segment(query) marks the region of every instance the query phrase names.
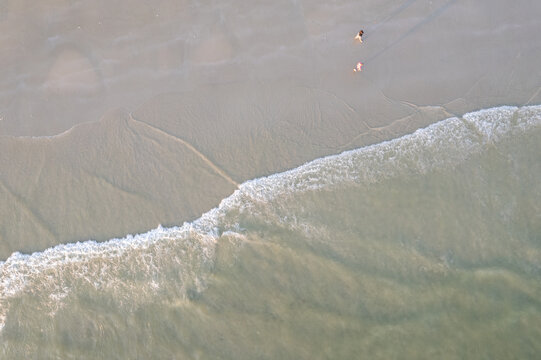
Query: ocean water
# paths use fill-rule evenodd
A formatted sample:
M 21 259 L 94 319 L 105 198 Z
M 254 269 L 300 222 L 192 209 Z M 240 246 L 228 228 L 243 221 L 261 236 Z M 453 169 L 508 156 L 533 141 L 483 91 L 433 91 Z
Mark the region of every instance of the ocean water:
M 125 359 L 279 359 L 500 358 L 536 358 L 541 351 L 541 232 L 541 106 L 503 107 L 483 110 L 442 121 L 398 139 L 315 160 L 296 169 L 243 183 L 237 191 L 195 222 L 172 228 L 159 228 L 143 234 L 97 243 L 92 241 L 58 246 L 30 256 L 16 253 L 0 264 L 0 358 Z

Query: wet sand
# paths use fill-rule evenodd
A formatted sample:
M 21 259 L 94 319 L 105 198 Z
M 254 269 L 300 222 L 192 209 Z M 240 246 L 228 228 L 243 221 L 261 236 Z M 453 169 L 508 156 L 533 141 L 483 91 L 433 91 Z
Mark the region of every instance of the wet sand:
M 0 62 L 0 260 L 15 251 L 32 252 L 60 243 L 90 239 L 102 240 L 147 230 L 160 224 L 171 225 L 195 218 L 216 205 L 242 181 L 290 168 L 318 157 L 396 137 L 448 117 L 491 106 L 541 104 L 541 45 L 539 15 L 541 3 L 531 0 L 511 6 L 506 1 L 388 1 L 384 3 L 373 0 L 360 6 L 355 2 L 271 2 L 247 5 L 237 1 L 204 3 L 119 4 L 113 9 L 107 2 L 70 5 L 58 2 L 39 3 L 6 1 L 0 14 L 0 44 L 7 54 Z M 354 42 L 353 36 L 362 27 L 365 33 L 363 45 Z M 358 60 L 365 64 L 361 73 L 351 71 Z M 122 14 L 119 19 L 109 16 L 115 12 Z

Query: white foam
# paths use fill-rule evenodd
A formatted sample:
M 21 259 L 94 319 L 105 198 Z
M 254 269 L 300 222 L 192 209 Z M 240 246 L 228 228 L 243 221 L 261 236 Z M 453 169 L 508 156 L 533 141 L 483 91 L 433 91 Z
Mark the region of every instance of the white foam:
M 159 227 L 146 233 L 133 236 L 129 235 L 121 239 L 112 239 L 101 243 L 89 241 L 59 245 L 49 249 L 29 255 L 14 253 L 4 262 L 0 264 L 0 330 L 3 326 L 9 309 L 9 300 L 24 293 L 46 292 L 51 302 L 43 307 L 53 313 L 59 308 L 61 302 L 70 291 L 69 285 L 76 277 L 98 289 L 118 286 L 118 274 L 123 271 L 143 271 L 148 274 L 161 272 L 159 267 L 155 265 L 153 256 L 160 252 L 165 254 L 170 250 L 178 250 L 181 255 L 177 263 L 194 282 L 205 283 L 197 278 L 205 273 L 194 274 L 192 260 L 196 261 L 195 267 L 199 268 L 201 264 L 212 262 L 214 255 L 214 245 L 217 235 L 211 231 L 207 232 L 205 226 L 199 227 L 197 221 L 180 227 L 167 228 Z M 188 248 L 184 249 L 174 246 L 189 242 Z M 157 283 L 149 283 L 150 288 L 155 288 Z M 152 254 L 150 248 L 162 247 L 158 250 L 154 249 Z M 112 263 L 114 266 L 107 266 L 106 262 Z
M 146 233 L 100 243 L 89 241 L 61 245 L 29 255 L 14 253 L 4 262 L 0 262 L 0 330 L 4 325 L 11 299 L 26 292 L 47 291 L 52 302 L 51 311 L 55 311 L 69 292 L 69 284 L 63 278 L 68 270 L 71 275 L 83 278 L 97 288 L 108 286 L 123 286 L 114 280 L 118 273 L 116 267 L 126 266 L 126 257 L 140 266 L 147 267 L 149 272 L 159 272 L 159 266 L 146 252 L 157 246 L 167 247 L 163 251 L 182 255 L 176 263 L 197 284 L 204 284 L 203 272 L 196 263 L 182 268 L 184 262 L 194 261 L 208 264 L 213 261 L 216 240 L 222 232 L 228 235 L 239 232 L 238 224 L 225 222 L 224 218 L 232 211 L 252 211 L 257 204 L 289 197 L 299 192 L 319 190 L 348 183 L 373 183 L 383 179 L 406 174 L 421 174 L 436 168 L 459 163 L 472 154 L 481 151 L 487 143 L 496 142 L 508 135 L 526 131 L 534 127 L 541 126 L 541 106 L 531 106 L 519 108 L 506 106 L 469 113 L 460 118 L 450 118 L 434 124 L 397 139 L 314 160 L 292 170 L 245 182 L 229 197 L 223 200 L 218 207 L 211 210 L 192 223 L 186 223 L 180 227 L 167 228 L 159 227 Z M 152 278 L 148 288 L 158 289 L 161 285 Z M 184 244 L 189 244 L 182 248 L 168 248 Z M 94 260 L 99 260 L 98 266 L 91 265 Z M 106 266 L 107 261 L 114 262 L 114 266 Z M 125 271 L 134 271 L 128 266 Z
M 494 109 L 481 110 L 476 112 L 465 114 L 463 117 L 465 121 L 476 128 L 483 137 L 485 142 L 495 142 L 499 140 L 510 131 L 513 125 L 512 122 L 513 115 L 517 112 L 518 107 L 505 106 L 497 108 L 497 111 Z
M 249 197 L 259 201 L 268 201 L 301 191 L 316 190 L 349 182 L 362 183 L 372 183 L 407 173 L 420 174 L 442 166 L 451 166 L 482 150 L 487 143 L 500 141 L 503 137 L 526 131 L 532 127 L 541 125 L 541 105 L 519 108 L 507 106 L 492 108 L 466 114 L 460 119 L 455 117 L 446 119 L 403 137 L 365 147 L 317 159 L 292 170 L 262 178 L 251 180 L 242 184 L 237 192 L 246 193 Z

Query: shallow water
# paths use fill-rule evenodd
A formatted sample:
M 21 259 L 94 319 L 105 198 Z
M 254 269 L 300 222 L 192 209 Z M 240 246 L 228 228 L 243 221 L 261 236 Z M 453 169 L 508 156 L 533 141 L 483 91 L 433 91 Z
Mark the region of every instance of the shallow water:
M 234 194 L 196 221 L 177 228 L 159 228 L 149 233 L 103 243 L 89 242 L 63 245 L 30 255 L 15 254 L 0 264 L 1 352 L 5 358 L 307 358 L 431 358 L 532 358 L 541 351 L 538 340 L 541 335 L 541 189 L 541 106 L 495 108 L 444 120 L 405 137 L 314 161 L 290 171 L 243 183 Z

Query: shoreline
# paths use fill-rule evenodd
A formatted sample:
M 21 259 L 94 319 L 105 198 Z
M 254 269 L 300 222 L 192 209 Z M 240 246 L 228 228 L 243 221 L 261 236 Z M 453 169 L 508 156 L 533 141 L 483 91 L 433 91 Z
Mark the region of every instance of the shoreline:
M 505 1 L 483 0 L 475 3 L 454 0 L 367 2 L 362 6 L 346 0 L 335 3 L 299 1 L 247 6 L 242 17 L 234 10 L 238 0 L 227 0 L 228 7 L 178 5 L 159 17 L 145 11 L 133 14 L 133 21 L 120 24 L 107 23 L 99 11 L 86 13 L 68 4 L 59 7 L 28 9 L 10 6 L 0 27 L 5 32 L 0 44 L 9 49 L 23 41 L 37 56 L 28 58 L 24 48 L 14 47 L 0 63 L 4 76 L 0 86 L 0 197 L 7 199 L 0 207 L 0 259 L 16 250 L 26 253 L 56 244 L 93 238 L 101 242 L 131 232 L 139 233 L 162 224 L 168 226 L 199 217 L 247 180 L 284 171 L 317 158 L 393 139 L 455 115 L 496 106 L 541 103 L 541 75 L 536 66 L 541 54 L 541 37 L 536 36 L 540 2 L 509 9 Z M 17 31 L 22 16 L 36 17 L 30 32 Z M 362 46 L 352 39 L 361 26 L 366 31 Z M 361 73 L 351 72 L 358 60 L 366 63 Z M 13 135 L 40 135 L 53 137 L 26 138 Z M 50 23 L 41 21 L 44 12 L 50 15 Z M 218 10 L 221 19 L 215 19 L 212 10 Z M 283 17 L 280 23 L 270 20 Z
M 379 162 L 390 161 L 383 153 L 378 155 L 379 151 L 394 153 L 393 158 L 408 157 L 412 149 L 433 154 L 425 143 L 418 141 L 425 138 L 430 144 L 433 140 L 444 141 L 442 130 L 438 130 L 435 137 L 429 134 L 435 129 L 445 128 L 454 120 L 461 130 L 455 129 L 447 135 L 460 134 L 467 137 L 454 139 L 451 135 L 449 146 L 463 140 L 464 148 L 451 149 L 455 151 L 467 151 L 452 161 L 462 162 L 473 153 L 482 151 L 482 146 L 514 135 L 513 130 L 525 133 L 531 128 L 541 125 L 541 104 L 520 107 L 500 106 L 467 113 L 459 118 L 453 117 L 439 121 L 397 138 L 334 154 L 315 159 L 296 167 L 282 172 L 247 180 L 241 184 L 232 194 L 220 200 L 219 205 L 205 212 L 197 219 L 186 221 L 181 225 L 166 227 L 160 225 L 156 228 L 140 233 L 131 233 L 119 238 L 111 238 L 104 241 L 98 241 L 91 239 L 74 242 L 61 243 L 49 248 L 27 254 L 16 251 L 4 260 L 0 260 L 0 267 L 13 262 L 24 262 L 28 259 L 47 258 L 47 254 L 60 253 L 56 258 L 69 260 L 73 257 L 64 254 L 64 250 L 69 252 L 74 251 L 74 260 L 85 261 L 89 251 L 78 251 L 79 248 L 96 248 L 96 254 L 107 254 L 100 248 L 113 249 L 117 243 L 122 247 L 112 252 L 117 255 L 132 248 L 136 244 L 148 247 L 154 241 L 159 241 L 160 235 L 166 239 L 172 234 L 187 237 L 194 231 L 215 240 L 223 233 L 231 232 L 233 229 L 217 229 L 219 218 L 233 207 L 243 208 L 244 205 L 236 204 L 243 195 L 248 197 L 253 201 L 270 201 L 277 196 L 285 195 L 273 187 L 286 189 L 295 193 L 333 186 L 322 178 L 317 181 L 322 184 L 313 185 L 312 173 L 320 177 L 324 174 L 318 174 L 321 165 L 332 167 L 350 166 L 352 161 L 349 157 L 364 158 L 373 164 L 367 168 L 370 176 L 362 175 L 359 169 L 336 170 L 343 178 L 338 178 L 338 182 L 359 182 L 358 177 L 364 179 L 361 184 L 368 184 L 400 175 L 400 168 L 395 169 L 398 173 L 379 173 L 373 169 L 379 166 L 385 172 L 386 165 L 375 165 Z M 442 167 L 440 163 L 432 164 L 418 164 L 418 174 Z M 519 123 L 512 123 L 519 112 L 523 114 L 533 110 L 537 116 L 531 119 L 526 118 Z M 466 146 L 469 141 L 468 137 L 478 132 L 483 135 L 476 146 L 481 148 L 476 150 L 471 144 Z M 404 142 L 408 147 L 408 151 L 405 155 L 397 154 L 393 147 L 401 148 Z M 304 189 L 301 180 L 304 174 L 308 175 Z M 465 121 L 475 128 L 475 132 L 464 125 Z M 441 156 L 446 157 L 448 150 L 445 146 Z M 275 185 L 269 186 L 265 185 L 266 181 Z M 278 193 L 267 196 L 269 191 Z M 462 134 L 463 130 L 472 134 Z M 346 175 L 350 170 L 354 175 Z M 336 179 L 335 175 L 329 178 Z M 338 163 L 332 162 L 340 159 Z M 150 243 L 146 244 L 147 239 Z

